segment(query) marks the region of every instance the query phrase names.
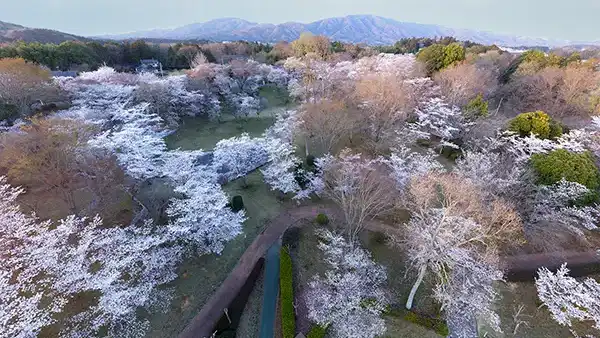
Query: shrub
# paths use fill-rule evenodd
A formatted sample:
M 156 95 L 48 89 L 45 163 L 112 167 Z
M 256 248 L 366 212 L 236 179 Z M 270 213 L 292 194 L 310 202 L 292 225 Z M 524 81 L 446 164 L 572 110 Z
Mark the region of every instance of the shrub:
M 231 207 L 232 211 L 237 212 L 243 209 L 244 209 L 244 205 L 242 196 L 238 195 L 237 195 L 232 198 Z
M 295 338 L 295 312 L 293 302 L 294 302 L 293 281 L 292 261 L 288 252 L 282 247 L 280 254 L 280 303 L 281 309 L 283 338 Z
M 479 94 L 473 99 L 469 101 L 465 108 L 465 112 L 468 117 L 472 117 L 476 118 L 481 117 L 488 117 L 488 102 L 483 99 L 483 95 Z
M 327 329 L 328 328 L 318 325 L 314 326 L 313 326 L 310 331 L 307 335 L 306 338 L 321 338 L 325 337 L 325 336 Z
M 321 213 L 316 216 L 316 223 L 320 225 L 327 225 L 329 222 L 328 216 L 322 213 Z
M 443 66 L 444 68 L 449 67 L 461 61 L 465 60 L 465 48 L 458 43 L 452 43 L 444 47 L 444 59 Z
M 597 189 L 600 185 L 600 173 L 595 164 L 594 159 L 590 152 L 578 153 L 570 152 L 564 149 L 558 149 L 546 154 L 534 154 L 531 159 L 532 165 L 537 174 L 539 184 L 552 185 L 564 178 L 569 181 L 576 182 L 581 184 L 592 190 Z
M 19 113 L 19 109 L 15 105 L 0 103 L 0 121 L 17 117 Z
M 422 49 L 417 55 L 417 59 L 425 64 L 427 75 L 431 75 L 435 72 L 443 68 L 445 60 L 445 49 L 443 45 L 438 44 L 434 44 L 430 46 Z
M 431 75 L 436 72 L 444 68 L 452 66 L 465 59 L 465 48 L 458 43 L 452 43 L 446 46 L 442 44 L 434 44 L 425 48 L 421 49 L 417 55 L 417 59 L 425 64 L 427 73 L 427 75 Z
M 553 119 L 551 119 L 550 122 L 549 126 L 550 128 L 550 132 L 549 137 L 552 139 L 559 137 L 564 133 L 562 132 L 566 132 L 568 133 L 569 132 L 564 130 L 566 129 L 560 123 Z
M 448 336 L 449 330 L 445 321 L 437 319 L 426 317 L 413 312 L 408 312 L 404 317 L 404 319 L 412 323 L 425 327 L 434 331 L 440 335 L 444 337 Z
M 307 155 L 306 158 L 306 162 L 307 166 L 314 167 L 315 165 L 315 156 L 313 155 Z
M 560 137 L 562 134 L 562 127 L 555 121 L 550 118 L 547 114 L 542 111 L 536 111 L 534 112 L 522 113 L 510 121 L 509 126 L 509 130 L 517 133 L 523 137 L 529 136 L 532 133 L 538 137 L 544 139 Z

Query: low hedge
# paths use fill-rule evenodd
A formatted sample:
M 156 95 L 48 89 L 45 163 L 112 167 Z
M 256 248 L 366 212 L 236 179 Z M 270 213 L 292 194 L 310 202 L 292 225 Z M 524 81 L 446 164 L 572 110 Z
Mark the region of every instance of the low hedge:
M 307 335 L 306 338 L 322 338 L 325 336 L 327 329 L 326 327 L 323 327 L 319 325 L 316 325 L 312 327 L 310 331 Z
M 280 297 L 281 315 L 283 338 L 295 338 L 295 318 L 294 301 L 293 280 L 292 261 L 288 252 L 282 247 L 280 254 Z
M 408 312 L 404 317 L 405 320 L 418 325 L 425 327 L 434 331 L 440 335 L 445 337 L 449 335 L 449 330 L 445 321 L 438 319 L 431 318 L 420 315 L 414 312 Z

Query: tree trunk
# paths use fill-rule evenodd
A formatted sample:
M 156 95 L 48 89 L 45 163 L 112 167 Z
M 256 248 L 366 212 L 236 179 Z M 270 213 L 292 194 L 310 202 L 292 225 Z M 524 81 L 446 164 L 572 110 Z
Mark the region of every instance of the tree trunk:
M 309 151 L 307 138 L 306 135 L 304 139 L 305 141 L 305 153 L 307 157 L 309 155 Z
M 410 292 L 406 305 L 406 309 L 409 310 L 412 308 L 414 297 L 418 288 L 422 282 L 424 276 L 426 272 L 427 265 L 424 265 L 420 268 L 418 277 Z

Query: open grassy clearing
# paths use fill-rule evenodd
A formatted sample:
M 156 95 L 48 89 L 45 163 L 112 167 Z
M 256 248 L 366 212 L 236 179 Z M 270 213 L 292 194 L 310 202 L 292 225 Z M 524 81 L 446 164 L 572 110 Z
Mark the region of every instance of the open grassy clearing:
M 288 109 L 293 109 L 294 105 L 290 101 L 287 91 L 282 89 L 270 86 L 266 86 L 260 88 L 259 96 L 265 107 L 262 111 L 258 112 L 257 116 L 243 118 L 239 118 L 227 113 L 223 113 L 218 121 L 213 121 L 203 118 L 197 118 L 193 117 L 183 118 L 180 126 L 176 131 L 165 138 L 168 149 L 174 149 L 191 150 L 202 149 L 207 150 L 212 148 L 221 140 L 237 136 L 243 133 L 247 133 L 252 137 L 258 137 L 262 135 L 265 130 L 273 124 L 275 116 L 279 113 Z
M 293 104 L 289 96 L 289 92 L 285 89 L 274 85 L 268 85 L 262 86 L 259 90 L 259 97 L 264 104 L 267 108 L 278 107 L 289 107 Z
M 240 120 L 233 119 L 221 121 L 212 121 L 201 118 L 192 118 L 184 119 L 176 132 L 166 137 L 165 140 L 169 149 L 195 150 L 198 149 L 209 150 L 213 148 L 220 140 L 238 136 L 243 133 L 247 133 L 252 137 L 258 137 L 262 135 L 265 130 L 273 124 L 274 120 L 272 117 L 262 117 L 251 118 Z
M 179 269 L 180 278 L 174 283 L 175 296 L 167 312 L 163 314 L 158 313 L 151 318 L 151 329 L 148 334 L 149 337 L 175 337 L 199 311 L 205 303 L 225 279 L 249 245 L 263 229 L 268 220 L 279 214 L 282 204 L 263 181 L 262 175 L 258 170 L 246 176 L 247 188 L 243 188 L 240 180 L 233 181 L 224 186 L 224 190 L 231 196 L 239 195 L 243 197 L 247 219 L 244 225 L 243 233 L 227 244 L 221 255 L 205 255 L 185 261 Z

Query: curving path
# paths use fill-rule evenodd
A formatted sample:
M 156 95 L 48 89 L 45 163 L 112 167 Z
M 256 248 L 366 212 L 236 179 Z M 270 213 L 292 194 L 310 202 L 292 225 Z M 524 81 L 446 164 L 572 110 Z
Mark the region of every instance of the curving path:
M 223 314 L 224 309 L 228 307 L 235 298 L 256 264 L 264 255 L 267 250 L 279 239 L 288 228 L 305 219 L 313 219 L 319 213 L 329 213 L 329 208 L 309 206 L 304 206 L 285 210 L 276 217 L 270 221 L 264 231 L 260 234 L 257 237 L 240 258 L 237 264 L 219 288 L 211 297 L 201 310 L 192 320 L 180 335 L 181 338 L 207 338 L 211 336 L 213 329 Z
M 331 217 L 339 216 L 339 210 L 335 207 L 311 205 L 307 206 L 290 206 L 269 222 L 263 231 L 253 242 L 244 253 L 235 267 L 217 290 L 179 336 L 181 338 L 207 338 L 211 337 L 213 329 L 223 314 L 225 309 L 230 306 L 251 273 L 257 263 L 288 228 L 292 227 L 305 220 L 313 220 L 318 213 L 324 213 Z M 507 279 L 514 281 L 531 281 L 535 275 L 536 270 L 540 267 L 544 266 L 550 269 L 554 269 L 564 262 L 568 263 L 572 275 L 581 276 L 600 272 L 600 251 L 589 251 L 587 252 L 568 252 L 535 254 L 501 257 L 501 263 L 507 272 Z M 367 229 L 372 231 L 385 233 L 393 229 L 389 225 L 376 221 L 372 221 L 367 224 Z

